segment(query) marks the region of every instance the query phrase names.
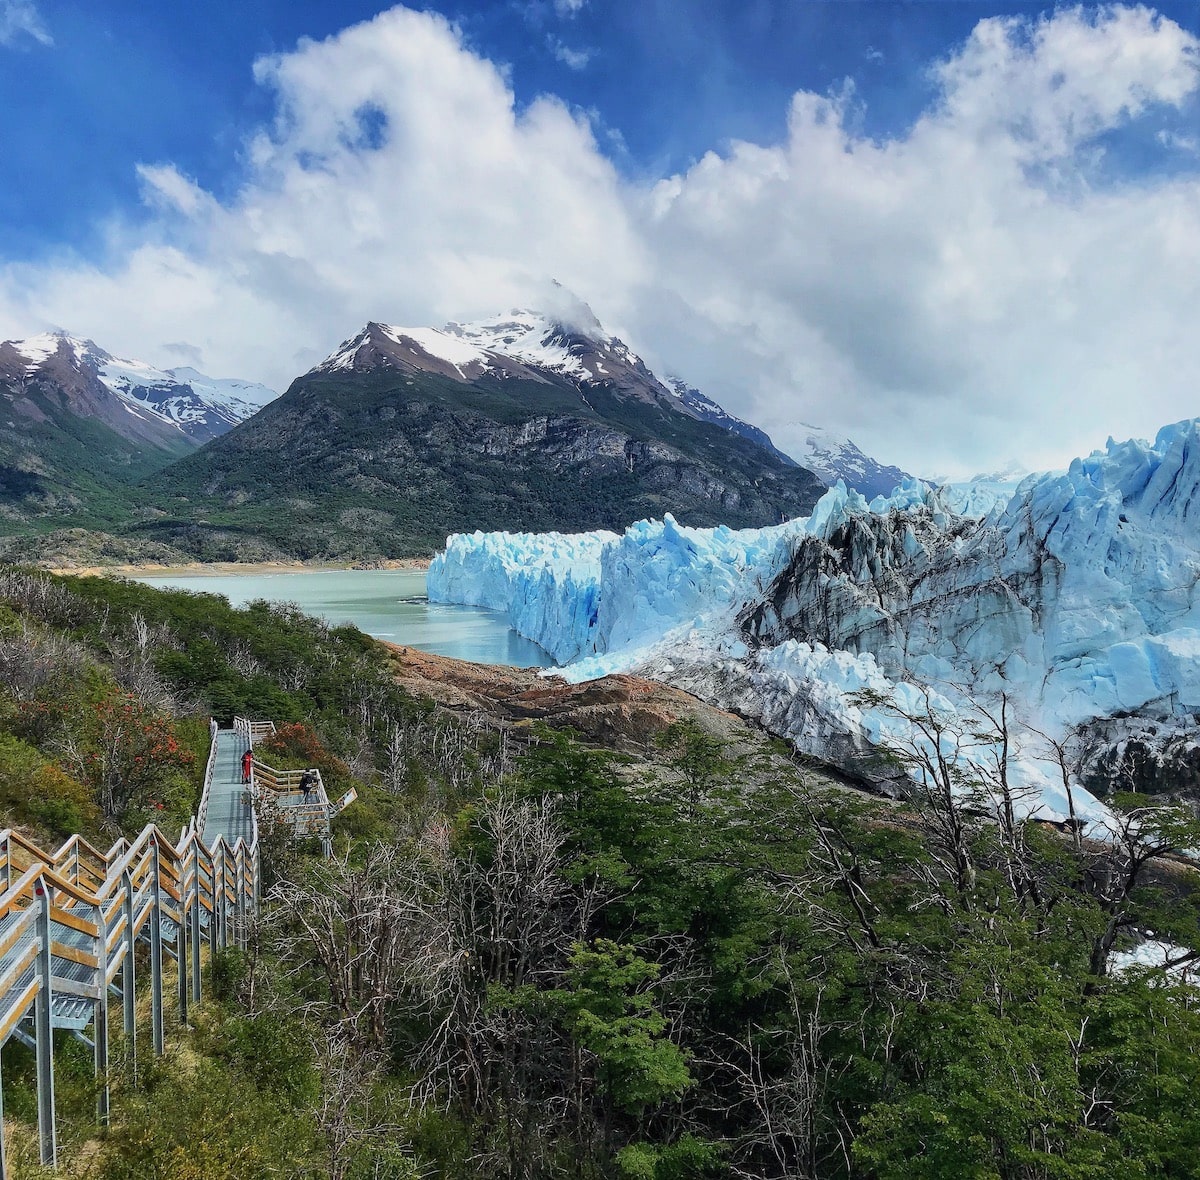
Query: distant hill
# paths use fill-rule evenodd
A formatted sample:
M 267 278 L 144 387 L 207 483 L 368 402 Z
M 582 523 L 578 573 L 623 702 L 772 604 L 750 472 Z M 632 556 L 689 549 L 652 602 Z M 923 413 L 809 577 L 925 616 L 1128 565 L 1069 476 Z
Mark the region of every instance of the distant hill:
M 147 535 L 212 557 L 237 555 L 264 546 L 301 557 L 370 558 L 434 551 L 450 532 L 479 529 L 570 530 L 623 527 L 637 519 L 669 513 L 692 524 L 763 525 L 809 511 L 825 487 L 812 473 L 776 451 L 769 439 L 707 402 L 701 408 L 661 382 L 623 342 L 607 334 L 584 307 L 570 321 L 534 312 L 514 312 L 496 319 L 435 329 L 369 324 L 253 418 L 149 479 L 146 488 L 165 515 L 144 524 Z M 712 421 L 714 409 L 728 421 Z
M 149 474 L 224 432 L 276 395 L 270 389 L 244 382 L 215 380 L 190 369 L 162 371 L 140 361 L 119 359 L 90 342 L 60 332 L 0 343 L 0 534 L 67 526 L 104 527 L 124 525 L 140 508 L 139 482 Z

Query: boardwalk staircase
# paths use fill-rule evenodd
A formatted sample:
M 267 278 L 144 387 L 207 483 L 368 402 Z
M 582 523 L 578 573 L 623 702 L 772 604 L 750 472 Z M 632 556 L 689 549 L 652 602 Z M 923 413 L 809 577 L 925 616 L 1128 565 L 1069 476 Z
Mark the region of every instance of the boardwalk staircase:
M 14 831 L 0 830 L 0 1049 L 14 1037 L 35 1050 L 38 1122 L 41 1163 L 55 1167 L 58 1159 L 54 1107 L 54 1030 L 63 1029 L 91 1045 L 98 1080 L 97 1116 L 102 1126 L 109 1120 L 109 1072 L 110 1006 L 120 1003 L 125 1054 L 136 1069 L 137 1040 L 135 992 L 148 974 L 153 1051 L 164 1053 L 164 967 L 169 960 L 177 965 L 177 999 L 181 1022 L 186 1025 L 188 1004 L 201 1000 L 202 950 L 245 945 L 260 903 L 259 812 L 287 825 L 295 835 L 317 837 L 328 851 L 330 818 L 353 799 L 353 793 L 331 805 L 317 770 L 301 785 L 302 771 L 275 771 L 253 754 L 254 745 L 274 732 L 274 725 L 237 718 L 229 730 L 211 722 L 211 743 L 199 810 L 175 842 L 153 823 L 131 841 L 121 838 L 105 853 L 75 835 L 53 854 L 43 851 Z M 0 1180 L 9 1177 L 2 1132 L 3 1093 L 0 1085 Z M 252 782 L 243 783 L 242 754 L 252 752 Z

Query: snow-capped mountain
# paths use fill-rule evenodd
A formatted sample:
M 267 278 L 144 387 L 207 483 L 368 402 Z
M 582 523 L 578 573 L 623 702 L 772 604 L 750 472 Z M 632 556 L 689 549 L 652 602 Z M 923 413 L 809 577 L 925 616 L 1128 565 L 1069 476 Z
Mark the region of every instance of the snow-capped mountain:
M 0 344 L 0 361 L 6 374 L 25 383 L 38 379 L 82 392 L 90 377 L 112 394 L 154 434 L 156 427 L 169 438 L 172 430 L 197 445 L 217 436 L 244 420 L 277 396 L 275 391 L 258 384 L 231 379 L 214 379 L 188 367 L 164 370 L 141 361 L 115 357 L 92 342 L 60 331 Z M 97 402 L 103 419 L 112 418 L 99 391 L 92 390 L 92 399 L 85 398 L 82 408 Z M 110 424 L 121 433 L 125 422 L 119 414 Z
M 315 373 L 373 369 L 382 365 L 445 376 L 465 383 L 487 377 L 542 381 L 563 377 L 579 387 L 581 400 L 587 405 L 586 386 L 604 384 L 614 388 L 621 396 L 651 403 L 663 402 L 696 418 L 702 417 L 654 375 L 620 338 L 608 335 L 586 307 L 572 324 L 538 311 L 515 310 L 498 317 L 467 323 L 452 322 L 439 329 L 427 327 L 402 327 L 372 322 L 314 369 Z
M 898 467 L 883 464 L 866 454 L 849 438 L 823 428 L 805 423 L 799 423 L 802 443 L 793 453 L 799 463 L 813 471 L 831 487 L 841 480 L 851 489 L 859 492 L 868 499 L 889 494 L 912 476 Z
M 608 334 L 587 305 L 573 300 L 568 318 L 531 310 L 513 310 L 504 315 L 467 323 L 451 322 L 440 329 L 371 323 L 317 366 L 314 372 L 361 371 L 386 365 L 444 376 L 467 383 L 485 376 L 545 381 L 551 374 L 576 383 L 582 400 L 589 405 L 587 387 L 603 384 L 616 390 L 619 396 L 671 408 L 703 422 L 714 424 L 761 446 L 782 461 L 809 469 L 830 487 L 840 479 L 869 497 L 890 491 L 908 476 L 903 470 L 881 464 L 863 453 L 852 441 L 814 427 L 806 427 L 806 449 L 793 456 L 779 450 L 765 431 L 736 417 L 678 376 L 659 377 L 618 337 Z
M 100 365 L 99 378 L 122 398 L 179 424 L 186 433 L 199 441 L 206 441 L 245 420 L 275 398 L 277 392 L 263 385 L 235 379 L 212 378 L 190 367 L 162 370 L 134 361 L 122 361 L 111 358 Z
M 904 719 L 929 708 L 961 735 L 987 728 L 981 707 L 995 712 L 1002 693 L 1008 699 L 1013 779 L 1030 811 L 1061 820 L 1071 808 L 1047 738 L 1077 746 L 1074 808 L 1083 817 L 1103 817 L 1084 783 L 1136 782 L 1154 789 L 1195 790 L 1200 761 L 1195 722 L 1200 712 L 1200 543 L 1194 522 L 1200 510 L 1200 419 L 1164 428 L 1153 443 L 1115 443 L 1061 472 L 1025 479 L 1007 505 L 978 520 L 956 514 L 937 490 L 913 480 L 873 503 L 841 487 L 830 490 L 809 517 L 764 530 L 688 529 L 671 520 L 636 524 L 620 535 L 541 536 L 481 535 L 452 537 L 429 573 L 430 598 L 506 609 L 515 628 L 556 656 L 570 679 L 637 669 L 754 717 L 808 752 L 862 772 L 873 749 L 923 740 Z M 958 753 L 983 765 L 996 756 L 995 745 L 968 737 Z M 866 689 L 876 704 L 854 695 Z
M 168 497 L 183 489 L 198 528 L 219 508 L 226 520 L 245 509 L 248 529 L 269 530 L 272 545 L 332 556 L 377 557 L 436 551 L 449 533 L 480 528 L 622 528 L 639 518 L 671 512 L 693 524 L 763 525 L 809 511 L 825 488 L 814 475 L 771 449 L 705 418 L 679 400 L 621 340 L 606 334 L 583 307 L 555 315 L 524 311 L 438 329 L 369 323 L 253 419 L 152 479 L 151 487 Z M 300 493 L 307 504 L 303 536 L 290 507 Z
M 466 323 L 452 322 L 441 328 L 408 328 L 372 322 L 319 365 L 315 372 L 361 370 L 386 365 L 438 374 L 469 383 L 483 376 L 545 381 L 552 375 L 577 384 L 583 403 L 588 404 L 587 387 L 602 384 L 614 389 L 620 397 L 661 405 L 736 433 L 767 449 L 787 463 L 796 462 L 776 449 L 765 432 L 727 413 L 722 407 L 676 378 L 662 380 L 620 339 L 607 333 L 586 304 L 575 303 L 570 321 L 539 311 L 517 309 L 497 317 Z
M 730 414 L 715 402 L 680 378 L 669 375 L 667 385 L 679 399 L 681 403 L 702 420 L 713 423 L 750 440 L 771 451 L 788 463 L 796 464 L 796 459 L 777 449 L 765 431 Z M 822 474 L 805 462 L 806 467 L 822 478 Z

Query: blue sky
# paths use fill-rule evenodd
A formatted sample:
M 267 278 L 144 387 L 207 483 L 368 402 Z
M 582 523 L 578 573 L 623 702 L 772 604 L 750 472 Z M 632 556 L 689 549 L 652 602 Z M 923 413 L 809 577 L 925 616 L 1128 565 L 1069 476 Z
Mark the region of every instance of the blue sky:
M 9 181 L 0 188 L 0 333 L 15 336 L 56 324 L 95 334 L 102 344 L 166 363 L 177 353 L 280 386 L 358 326 L 355 317 L 430 321 L 478 312 L 554 276 L 567 282 L 653 361 L 682 373 L 783 438 L 802 419 L 844 430 L 903 461 L 930 451 L 928 423 L 943 416 L 958 422 L 934 466 L 951 467 L 966 446 L 980 463 L 1011 457 L 981 441 L 1012 399 L 1045 416 L 1010 452 L 1037 461 L 1124 430 L 1153 433 L 1153 414 L 1191 415 L 1182 383 L 1199 372 L 1178 304 L 1195 294 L 1184 269 L 1151 279 L 1149 332 L 1162 367 L 1147 370 L 1143 354 L 1111 355 L 1113 329 L 1149 315 L 1120 301 L 1130 282 L 1122 224 L 1153 237 L 1141 254 L 1185 260 L 1193 247 L 1200 154 L 1197 46 L 1200 0 L 1136 9 L 1064 9 L 983 1 L 541 0 L 439 4 L 408 11 L 351 0 L 148 5 L 117 0 L 0 0 L 0 126 Z M 253 289 L 263 316 L 253 331 L 221 322 L 224 285 Z M 1145 424 L 1127 411 L 1113 372 L 1129 383 L 1178 382 L 1147 406 Z M 963 354 L 960 341 L 985 337 L 1001 355 L 1024 357 L 998 378 Z M 347 147 L 344 120 L 379 111 L 374 139 Z M 1066 409 L 1075 378 L 1094 389 L 1095 422 Z M 1045 311 L 1029 313 L 1030 293 L 1045 293 L 1064 331 L 1047 340 Z M 103 305 L 140 296 L 156 304 L 119 318 Z M 345 243 L 327 229 L 343 204 L 355 211 Z M 1102 275 L 1087 273 L 1110 238 L 1116 245 Z M 1051 420 L 1064 428 L 1036 455 Z M 827 157 L 831 124 L 843 152 Z M 1032 256 L 1048 256 L 1043 273 L 1030 274 Z
M 668 175 L 730 139 L 773 140 L 783 133 L 788 100 L 797 89 L 822 92 L 852 79 L 862 105 L 862 127 L 870 135 L 886 135 L 909 125 L 931 97 L 927 66 L 965 38 L 981 15 L 1039 13 L 1045 5 L 1008 2 L 992 7 L 975 0 L 801 0 L 624 0 L 556 6 L 551 0 L 420 5 L 458 22 L 469 45 L 506 66 L 519 104 L 548 92 L 596 115 L 600 147 L 632 176 Z M 102 219 L 140 204 L 136 164 L 169 160 L 217 196 L 229 196 L 244 179 L 240 147 L 252 128 L 271 117 L 271 95 L 253 81 L 252 62 L 261 55 L 291 50 L 303 36 L 319 40 L 390 6 L 356 0 L 221 0 L 208 4 L 152 4 L 131 0 L 41 0 L 38 11 L 49 45 L 26 33 L 12 35 L 0 72 L 0 119 L 6 159 L 18 183 L 0 186 L 0 240 L 5 258 L 25 258 L 62 247 L 95 248 Z M 1156 6 L 1185 27 L 1200 32 L 1200 0 Z M 1132 168 L 1168 167 L 1140 150 L 1137 135 L 1121 145 Z

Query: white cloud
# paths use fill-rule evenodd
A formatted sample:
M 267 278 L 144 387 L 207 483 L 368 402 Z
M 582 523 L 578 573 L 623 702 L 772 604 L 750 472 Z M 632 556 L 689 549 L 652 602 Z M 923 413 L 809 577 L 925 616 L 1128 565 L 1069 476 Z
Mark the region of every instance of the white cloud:
M 44 45 L 53 45 L 53 39 L 47 30 L 34 3 L 30 0 L 0 0 L 0 45 L 9 45 L 17 43 L 24 37 L 28 37 Z
M 1200 342 L 1191 319 L 1200 295 L 1200 184 L 1196 175 L 1104 185 L 1093 177 L 1094 139 L 1161 104 L 1196 101 L 1197 40 L 1143 9 L 1114 9 L 1090 17 L 1073 10 L 1031 25 L 1009 20 L 982 21 L 960 52 L 937 67 L 940 101 L 903 137 L 878 143 L 855 134 L 847 101 L 797 94 L 785 143 L 765 147 L 741 143 L 660 184 L 646 203 L 654 272 L 676 297 L 674 305 L 655 291 L 639 321 L 651 338 L 670 339 L 671 325 L 693 317 L 710 328 L 700 335 L 709 391 L 761 422 L 786 447 L 798 419 L 836 425 L 882 456 L 921 470 L 976 470 L 1015 452 L 1034 468 L 1101 444 L 1106 435 L 1150 434 L 1165 422 L 1200 413 Z
M 1193 155 L 1200 154 L 1200 138 L 1193 136 L 1187 136 L 1171 130 L 1161 130 L 1156 133 L 1156 139 L 1163 147 Z
M 554 0 L 554 7 L 556 12 L 560 17 L 567 18 L 573 17 L 579 13 L 585 5 L 586 0 Z
M 217 211 L 216 201 L 193 181 L 182 175 L 173 165 L 138 165 L 137 174 L 143 185 L 143 196 L 147 203 L 166 212 L 178 212 L 190 218 L 198 218 L 203 212 L 213 213 Z
M 584 69 L 591 59 L 591 52 L 586 50 L 575 50 L 566 45 L 562 40 L 552 34 L 548 39 L 548 44 L 555 58 L 569 68 L 576 71 Z
M 1127 182 L 1103 181 L 1095 168 L 1102 137 L 1139 119 L 1154 139 L 1156 112 L 1196 109 L 1197 40 L 1145 9 L 1068 10 L 1039 21 L 983 20 L 959 51 L 933 67 L 939 97 L 905 135 L 875 142 L 860 135 L 852 90 L 834 98 L 797 93 L 782 143 L 737 143 L 646 189 L 623 182 L 596 143 L 588 120 L 549 96 L 518 112 L 503 71 L 470 51 L 444 19 L 401 9 L 257 64 L 257 78 L 278 95 L 277 119 L 246 146 L 250 172 L 238 197 L 222 204 L 166 163 L 141 168 L 150 225 L 112 227 L 108 264 L 10 265 L 0 271 L 0 336 L 23 334 L 60 322 L 116 351 L 153 359 L 180 340 L 202 353 L 205 370 L 283 384 L 371 318 L 422 325 L 537 301 L 550 275 L 587 299 L 634 347 L 774 433 L 785 448 L 802 420 L 845 431 L 882 458 L 920 471 L 985 469 L 1017 454 L 1029 467 L 1060 461 L 1113 435 L 1146 435 L 1165 422 L 1199 413 L 1200 178 L 1177 169 Z
M 535 296 L 549 274 L 580 291 L 622 289 L 641 279 L 641 252 L 614 169 L 598 150 L 588 122 L 552 98 L 540 99 L 519 113 L 498 67 L 465 49 L 453 27 L 441 18 L 398 8 L 323 42 L 305 42 L 294 52 L 259 60 L 255 76 L 278 95 L 277 118 L 245 147 L 252 174 L 237 198 L 222 206 L 168 164 L 139 169 L 148 204 L 159 215 L 148 230 L 114 229 L 110 265 L 11 265 L 0 271 L 0 333 L 22 334 L 51 321 L 73 324 L 110 348 L 136 356 L 183 338 L 202 350 L 210 371 L 256 377 L 282 386 L 328 351 L 370 318 L 416 323 L 485 314 Z

